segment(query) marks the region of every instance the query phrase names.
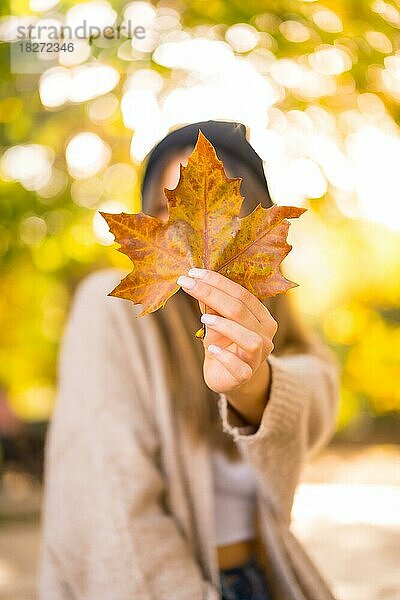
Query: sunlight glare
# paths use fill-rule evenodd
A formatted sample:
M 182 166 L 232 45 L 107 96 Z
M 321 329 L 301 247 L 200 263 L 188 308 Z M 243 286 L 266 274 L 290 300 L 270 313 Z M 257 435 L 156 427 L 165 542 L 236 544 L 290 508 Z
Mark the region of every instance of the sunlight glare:
M 51 167 L 54 160 L 54 151 L 49 147 L 37 144 L 27 144 L 23 145 L 12 146 L 5 151 L 1 159 L 0 164 L 2 175 L 4 179 L 19 181 L 26 189 L 31 191 L 40 189 L 51 179 Z
M 84 178 L 93 176 L 106 166 L 111 157 L 111 149 L 97 134 L 90 132 L 81 132 L 72 138 L 69 142 L 66 149 L 66 158 L 70 174 L 75 178 Z

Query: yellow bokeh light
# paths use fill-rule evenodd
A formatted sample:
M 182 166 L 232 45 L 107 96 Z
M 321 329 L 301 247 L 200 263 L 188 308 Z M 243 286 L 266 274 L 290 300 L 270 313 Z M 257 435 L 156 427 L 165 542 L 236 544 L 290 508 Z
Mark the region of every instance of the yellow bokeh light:
M 66 24 L 76 31 L 78 27 L 82 27 L 85 23 L 89 26 L 97 27 L 103 29 L 108 26 L 113 26 L 117 18 L 117 12 L 112 7 L 110 3 L 104 0 L 90 0 L 92 1 L 78 3 L 71 7 L 66 14 Z
M 320 29 L 330 33 L 340 33 L 343 29 L 343 25 L 341 20 L 337 14 L 331 10 L 324 8 L 319 8 L 313 12 L 312 18 L 314 22 Z
M 66 158 L 69 170 L 72 176 L 79 179 L 93 176 L 106 166 L 111 157 L 111 152 L 110 148 L 97 134 L 90 132 L 81 132 L 72 138 L 69 142 L 66 148 Z
M 255 28 L 247 24 L 239 23 L 228 28 L 225 35 L 226 40 L 236 52 L 244 53 L 254 49 L 258 42 L 259 34 Z
M 89 104 L 87 108 L 90 119 L 94 122 L 100 122 L 104 121 L 108 119 L 114 115 L 118 108 L 119 104 L 118 100 L 116 96 L 112 94 L 107 94 L 107 95 L 99 97 Z
M 368 31 L 365 35 L 367 42 L 376 50 L 384 54 L 388 54 L 392 52 L 393 49 L 392 44 L 388 37 L 382 32 L 378 31 Z
M 111 66 L 95 64 L 83 65 L 70 69 L 63 67 L 55 67 L 46 71 L 41 78 L 39 90 L 41 100 L 44 106 L 51 108 L 60 107 L 68 101 L 75 102 L 82 102 L 93 99 L 109 92 L 116 86 L 119 80 L 119 73 Z
M 19 181 L 28 190 L 37 190 L 47 184 L 51 177 L 51 167 L 54 160 L 54 151 L 48 147 L 37 144 L 25 144 L 11 147 L 7 149 L 1 158 L 0 167 L 3 178 Z
M 318 48 L 312 53 L 308 57 L 309 62 L 313 69 L 320 73 L 327 75 L 338 75 L 352 68 L 352 62 L 348 53 L 343 49 L 337 47 L 324 45 Z
M 304 25 L 298 21 L 290 20 L 281 22 L 279 29 L 283 36 L 290 42 L 299 43 L 307 41 L 310 37 L 310 32 L 308 28 Z
M 58 5 L 60 0 L 30 0 L 30 6 L 31 10 L 39 12 L 46 11 L 50 10 Z

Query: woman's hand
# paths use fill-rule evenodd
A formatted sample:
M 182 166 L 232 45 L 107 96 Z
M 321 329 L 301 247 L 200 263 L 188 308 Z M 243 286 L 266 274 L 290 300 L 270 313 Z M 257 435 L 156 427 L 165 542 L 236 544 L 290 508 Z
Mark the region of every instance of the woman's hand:
M 256 297 L 243 287 L 216 272 L 196 268 L 189 271 L 189 277 L 183 275 L 177 279 L 183 290 L 198 300 L 201 305 L 206 306 L 206 314 L 202 315 L 201 320 L 206 326 L 206 335 L 203 341 L 205 347 L 204 376 L 207 385 L 216 392 L 226 394 L 234 408 L 250 423 L 258 426 L 266 403 L 270 377 L 269 365 L 266 359 L 274 348 L 272 340 L 278 325 L 267 309 Z

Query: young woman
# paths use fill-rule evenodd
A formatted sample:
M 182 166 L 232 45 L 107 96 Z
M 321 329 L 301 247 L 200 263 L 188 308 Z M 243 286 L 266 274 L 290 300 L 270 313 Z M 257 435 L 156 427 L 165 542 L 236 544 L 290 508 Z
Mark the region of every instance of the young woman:
M 182 288 L 160 311 L 136 319 L 138 310 L 128 301 L 106 296 L 122 276 L 113 270 L 96 273 L 82 283 L 76 294 L 61 353 L 58 397 L 47 442 L 40 592 L 41 600 L 287 600 L 332 600 L 329 589 L 289 529 L 291 505 L 302 467 L 310 452 L 322 446 L 333 431 L 337 399 L 337 373 L 327 351 L 299 325 L 284 295 L 263 303 L 239 285 L 214 272 L 195 269 L 178 279 Z M 265 207 L 271 204 L 261 160 L 246 141 L 244 125 L 212 121 L 186 126 L 168 135 L 152 152 L 146 166 L 142 189 L 143 211 L 163 219 L 167 217 L 164 187 L 176 187 L 180 163 L 192 151 L 199 128 L 213 144 L 231 177 L 243 177 L 244 215 L 261 202 Z M 205 322 L 207 333 L 202 343 L 193 334 Z M 201 316 L 199 302 L 205 302 L 213 314 Z

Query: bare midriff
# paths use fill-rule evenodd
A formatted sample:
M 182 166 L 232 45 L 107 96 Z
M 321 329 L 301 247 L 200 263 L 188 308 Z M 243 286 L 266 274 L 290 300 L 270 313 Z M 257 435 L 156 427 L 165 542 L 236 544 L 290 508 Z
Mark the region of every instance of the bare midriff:
M 234 568 L 242 565 L 254 555 L 254 550 L 255 540 L 246 540 L 217 547 L 217 552 L 219 567 L 222 570 Z

